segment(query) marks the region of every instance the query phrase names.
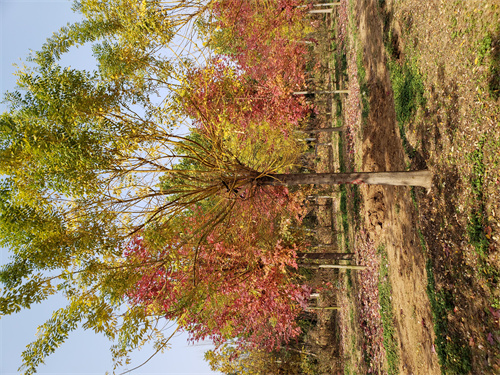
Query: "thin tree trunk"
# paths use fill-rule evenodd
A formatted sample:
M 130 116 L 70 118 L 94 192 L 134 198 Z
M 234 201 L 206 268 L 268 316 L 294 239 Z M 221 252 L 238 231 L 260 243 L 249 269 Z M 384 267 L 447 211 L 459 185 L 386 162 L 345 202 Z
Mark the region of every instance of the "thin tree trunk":
M 258 178 L 258 182 L 262 185 L 285 186 L 291 186 L 313 184 L 335 185 L 336 184 L 363 184 L 405 186 L 421 186 L 427 189 L 431 189 L 432 183 L 432 173 L 428 170 L 423 170 L 419 171 L 387 172 L 366 172 L 344 173 L 335 173 L 283 174 L 270 174 L 266 176 Z
M 314 94 L 312 95 L 321 94 L 336 94 L 334 93 L 341 94 L 349 94 L 350 92 L 350 90 L 334 90 L 330 91 L 299 91 L 293 92 L 293 95 L 303 95 Z
M 333 3 L 324 3 L 312 4 L 313 7 L 323 7 L 336 6 L 340 5 L 340 2 L 337 2 Z M 304 8 L 309 6 L 311 5 L 300 5 L 299 8 Z
M 306 307 L 306 310 L 338 310 L 342 307 L 338 306 L 322 307 L 308 307 L 310 306 Z
M 327 9 L 323 9 L 311 10 L 307 12 L 310 14 L 322 14 L 331 13 L 333 12 L 333 8 L 329 8 Z
M 351 265 L 329 264 L 324 264 L 304 263 L 300 263 L 299 266 L 303 268 L 312 269 L 346 269 L 359 270 L 363 270 L 367 268 L 366 266 L 358 265 Z
M 338 264 L 340 265 L 319 265 L 318 268 L 331 269 L 329 268 L 338 269 L 347 269 L 360 270 L 364 270 L 368 267 L 360 265 L 342 265 Z
M 341 132 L 345 130 L 345 127 L 341 126 L 343 127 L 322 128 L 309 128 L 296 130 L 299 132 L 316 134 L 321 133 L 328 133 Z
M 298 260 L 304 259 L 311 260 L 309 259 L 324 260 L 348 260 L 352 259 L 353 255 L 353 253 L 338 253 L 334 252 L 314 253 L 310 253 L 298 252 L 297 255 Z

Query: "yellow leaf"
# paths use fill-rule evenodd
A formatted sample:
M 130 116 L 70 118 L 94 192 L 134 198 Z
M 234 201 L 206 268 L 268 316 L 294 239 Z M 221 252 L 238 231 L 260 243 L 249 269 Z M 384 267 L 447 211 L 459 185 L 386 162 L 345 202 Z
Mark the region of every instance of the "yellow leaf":
M 478 63 L 478 57 L 476 57 L 475 62 L 476 66 Z

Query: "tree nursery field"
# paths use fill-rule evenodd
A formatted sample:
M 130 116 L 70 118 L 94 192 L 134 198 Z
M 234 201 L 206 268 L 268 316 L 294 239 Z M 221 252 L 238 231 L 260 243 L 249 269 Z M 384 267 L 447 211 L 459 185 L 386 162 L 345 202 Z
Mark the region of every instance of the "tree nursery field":
M 14 314 L 59 293 L 67 298 L 67 306 L 55 311 L 20 357 L 22 373 L 33 374 L 79 325 L 109 339 L 116 374 L 130 364 L 130 353 L 152 342 L 157 353 L 169 348 L 171 337 L 160 329 L 170 320 L 194 342 L 210 340 L 215 347 L 204 355 L 213 370 L 227 374 L 500 374 L 500 170 L 500 5 L 497 1 L 343 0 L 339 2 L 299 0 L 79 0 L 73 4 L 84 20 L 60 29 L 19 69 L 17 90 L 3 94 L 9 109 L 0 116 L 0 245 L 9 249 L 10 261 L 1 268 L 0 315 Z M 91 45 L 97 68 L 89 72 L 61 65 L 61 58 L 83 44 Z

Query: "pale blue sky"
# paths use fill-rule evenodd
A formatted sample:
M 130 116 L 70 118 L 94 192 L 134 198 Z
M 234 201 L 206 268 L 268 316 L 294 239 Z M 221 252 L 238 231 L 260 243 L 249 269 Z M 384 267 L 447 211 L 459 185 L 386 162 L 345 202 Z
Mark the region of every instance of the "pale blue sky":
M 48 36 L 67 23 L 76 21 L 78 16 L 72 13 L 70 9 L 72 1 L 66 0 L 0 0 L 0 93 L 14 88 L 15 82 L 13 63 L 19 63 L 26 58 L 30 50 L 38 50 Z M 65 344 L 40 367 L 38 373 L 43 375 L 54 374 L 103 374 L 108 370 L 112 370 L 109 348 L 110 344 L 107 340 L 90 332 L 79 330 L 73 334 Z M 20 363 L 20 355 L 26 345 L 34 339 L 37 326 L 50 317 L 51 312 L 63 303 L 62 298 L 55 297 L 45 303 L 16 315 L 0 318 L 0 374 L 5 375 L 16 374 Z M 212 374 L 207 363 L 203 361 L 203 354 L 211 346 L 200 344 L 194 346 L 187 344 L 185 334 L 173 339 L 171 350 L 157 356 L 142 368 L 131 373 L 134 374 Z M 72 57 L 65 60 L 66 64 L 80 68 L 91 67 L 92 63 L 89 54 L 90 49 L 80 48 L 74 52 Z M 131 368 L 148 358 L 152 351 L 146 347 L 135 356 Z M 6 249 L 0 249 L 2 265 L 9 259 Z M 0 110 L 4 110 L 5 106 L 0 106 Z

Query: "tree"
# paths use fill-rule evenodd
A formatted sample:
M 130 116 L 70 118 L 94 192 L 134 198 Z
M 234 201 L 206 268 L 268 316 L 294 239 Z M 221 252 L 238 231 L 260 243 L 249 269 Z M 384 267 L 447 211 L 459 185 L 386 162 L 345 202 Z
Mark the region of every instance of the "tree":
M 231 103 L 224 95 L 221 107 L 206 104 L 189 113 L 182 98 L 195 97 L 199 92 L 193 89 L 207 84 L 225 94 L 233 93 L 233 82 L 253 84 L 241 90 L 248 98 L 255 88 L 255 81 L 228 76 L 230 71 L 222 69 L 216 81 L 201 80 L 202 85 L 191 86 L 187 79 L 196 70 L 191 59 L 166 56 L 165 49 L 175 52 L 173 39 L 179 28 L 202 14 L 212 2 L 180 2 L 181 8 L 165 8 L 161 1 L 110 0 L 97 2 L 88 0 L 77 3 L 77 9 L 87 17 L 82 23 L 70 25 L 54 35 L 32 59 L 36 67 L 19 71 L 19 90 L 6 96 L 11 108 L 0 117 L 0 156 L 2 177 L 0 191 L 0 244 L 11 249 L 11 260 L 0 272 L 3 285 L 0 307 L 1 314 L 11 314 L 60 292 L 68 298 L 68 306 L 54 312 L 53 317 L 41 327 L 37 338 L 23 353 L 25 373 L 34 373 L 38 365 L 61 344 L 78 324 L 116 341 L 112 349 L 116 365 L 126 361 L 128 352 L 140 346 L 144 340 L 152 340 L 160 351 L 168 342 L 156 325 L 165 316 L 159 307 L 140 293 L 139 285 L 168 285 L 164 265 L 182 281 L 172 286 L 176 292 L 203 279 L 184 296 L 172 302 L 174 311 L 185 311 L 174 316 L 187 327 L 204 321 L 200 335 L 214 334 L 216 325 L 208 316 L 190 316 L 184 306 L 207 306 L 206 313 L 221 314 L 232 312 L 243 302 L 238 297 L 266 288 L 263 283 L 288 278 L 280 269 L 293 263 L 293 248 L 275 241 L 266 247 L 254 245 L 251 254 L 237 244 L 237 237 L 213 238 L 219 224 L 228 223 L 238 209 L 255 204 L 265 195 L 279 190 L 275 185 L 330 183 L 380 182 L 377 174 L 337 175 L 306 175 L 286 174 L 293 162 L 276 152 L 286 143 L 292 150 L 295 140 L 266 133 L 265 125 L 249 120 L 250 136 L 240 137 L 235 116 L 228 111 L 219 117 L 213 111 Z M 90 72 L 58 66 L 58 59 L 73 46 L 92 42 L 99 70 Z M 207 290 L 212 283 L 220 287 L 231 277 L 241 277 L 250 264 L 255 271 L 253 282 L 225 294 Z M 205 210 L 186 238 L 174 234 L 188 214 L 201 206 Z M 159 228 L 168 228 L 148 237 L 148 251 L 139 256 L 129 247 L 142 236 Z M 174 132 L 188 114 L 200 120 L 188 137 Z M 211 269 L 225 267 L 224 255 L 232 261 L 227 273 L 217 279 Z M 280 297 L 294 295 L 289 282 L 277 283 Z M 237 325 L 229 318 L 219 335 L 226 338 Z M 422 172 L 416 184 L 430 186 L 430 173 Z M 262 326 L 269 328 L 273 311 L 267 310 Z M 255 266 L 266 257 L 270 260 L 262 268 Z M 181 4 L 196 5 L 186 13 Z M 215 296 L 207 305 L 200 297 Z M 268 249 L 268 255 L 256 256 L 261 249 Z M 283 49 L 292 45 L 281 39 Z M 258 330 L 238 332 L 246 336 Z M 253 238 L 247 233 L 245 244 Z M 277 57 L 276 49 L 269 56 Z
M 295 345 L 270 352 L 260 349 L 245 348 L 241 349 L 230 345 L 226 345 L 218 351 L 210 350 L 205 354 L 205 358 L 209 363 L 212 370 L 228 374 L 260 375 L 269 374 L 310 374 L 317 373 L 313 370 L 307 371 L 307 363 L 312 361 L 307 357 L 309 353 L 303 351 L 294 347 L 299 345 Z

